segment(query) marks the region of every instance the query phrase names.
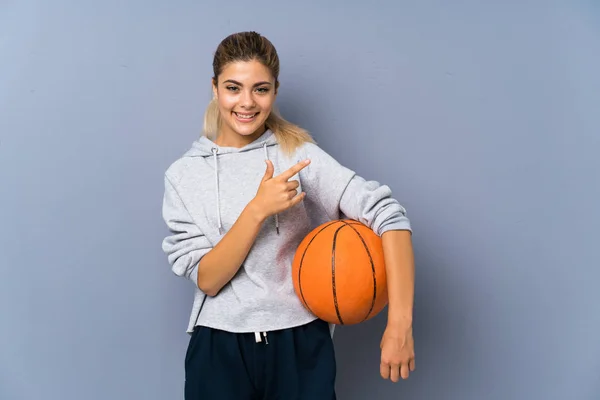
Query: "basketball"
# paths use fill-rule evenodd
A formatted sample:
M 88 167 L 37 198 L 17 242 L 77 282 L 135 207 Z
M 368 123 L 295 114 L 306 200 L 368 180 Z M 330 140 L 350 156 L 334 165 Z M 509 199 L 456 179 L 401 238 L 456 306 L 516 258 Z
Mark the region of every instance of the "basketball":
M 340 325 L 351 325 L 365 321 L 377 315 L 388 304 L 387 285 L 382 240 L 372 229 L 358 221 L 345 219 L 324 223 L 313 230 L 303 239 L 295 253 L 292 266 L 294 289 L 299 298 L 306 308 L 319 318 L 330 323 Z

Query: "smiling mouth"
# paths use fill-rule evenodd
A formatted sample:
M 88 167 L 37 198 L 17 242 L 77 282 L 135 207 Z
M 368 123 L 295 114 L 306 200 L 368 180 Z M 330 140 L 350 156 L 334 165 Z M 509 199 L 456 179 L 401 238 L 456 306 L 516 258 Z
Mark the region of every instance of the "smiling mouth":
M 243 122 L 253 121 L 252 120 L 260 113 L 256 112 L 256 113 L 245 114 L 234 112 L 233 113 L 237 119 Z

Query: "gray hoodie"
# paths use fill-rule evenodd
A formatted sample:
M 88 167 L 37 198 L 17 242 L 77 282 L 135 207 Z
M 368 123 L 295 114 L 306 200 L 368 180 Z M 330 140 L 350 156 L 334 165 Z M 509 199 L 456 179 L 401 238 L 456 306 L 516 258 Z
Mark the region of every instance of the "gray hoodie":
M 404 208 L 392 197 L 390 188 L 375 181 L 367 181 L 339 163 L 314 143 L 304 143 L 290 157 L 282 152 L 273 133 L 267 130 L 260 138 L 242 148 L 220 147 L 205 136 L 200 137 L 183 156 L 170 165 L 165 174 L 165 189 L 163 203 L 163 217 L 170 232 L 161 244 L 173 272 L 194 282 L 196 289 L 187 331 L 191 333 L 197 324 L 232 332 L 266 332 L 301 325 L 316 319 L 301 303 L 294 291 L 291 273 L 292 260 L 299 243 L 312 229 L 325 222 L 342 218 L 351 218 L 369 226 L 379 235 L 389 230 L 412 230 Z M 293 178 L 300 182 L 298 190 L 306 193 L 305 199 L 298 205 L 268 219 L 263 225 L 250 252 L 234 278 L 215 296 L 206 296 L 197 286 L 198 265 L 201 258 L 213 248 L 232 226 L 242 211 L 255 195 L 266 169 L 265 158 L 273 162 L 275 176 L 308 157 L 312 162 Z

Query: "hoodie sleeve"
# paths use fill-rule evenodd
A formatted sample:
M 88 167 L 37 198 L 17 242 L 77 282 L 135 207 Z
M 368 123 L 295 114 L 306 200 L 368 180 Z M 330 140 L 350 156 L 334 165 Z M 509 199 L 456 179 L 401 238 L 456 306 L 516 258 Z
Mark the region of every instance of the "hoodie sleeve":
M 408 230 L 412 232 L 410 222 L 406 215 L 406 210 L 392 195 L 391 189 L 387 185 L 383 185 L 376 181 L 365 179 L 341 164 L 317 145 L 310 144 L 305 147 L 307 158 L 311 159 L 311 163 L 306 168 L 307 181 L 303 183 L 307 195 L 316 198 L 331 220 L 341 217 L 340 213 L 351 219 L 357 220 L 368 226 L 379 236 L 390 230 Z
M 202 257 L 212 249 L 212 245 L 192 219 L 175 188 L 165 174 L 165 189 L 163 201 L 162 214 L 170 233 L 163 241 L 162 248 L 166 255 L 173 271 L 176 275 L 190 279 L 198 287 L 197 277 L 198 271 L 198 264 Z

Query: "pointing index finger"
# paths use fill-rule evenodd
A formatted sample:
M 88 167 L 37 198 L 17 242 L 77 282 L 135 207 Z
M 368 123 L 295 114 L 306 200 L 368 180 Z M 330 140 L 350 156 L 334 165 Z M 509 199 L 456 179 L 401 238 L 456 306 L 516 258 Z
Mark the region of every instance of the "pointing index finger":
M 307 160 L 301 161 L 279 175 L 282 179 L 287 181 L 288 180 L 293 176 L 299 172 L 308 165 L 310 164 L 310 160 L 308 158 Z

